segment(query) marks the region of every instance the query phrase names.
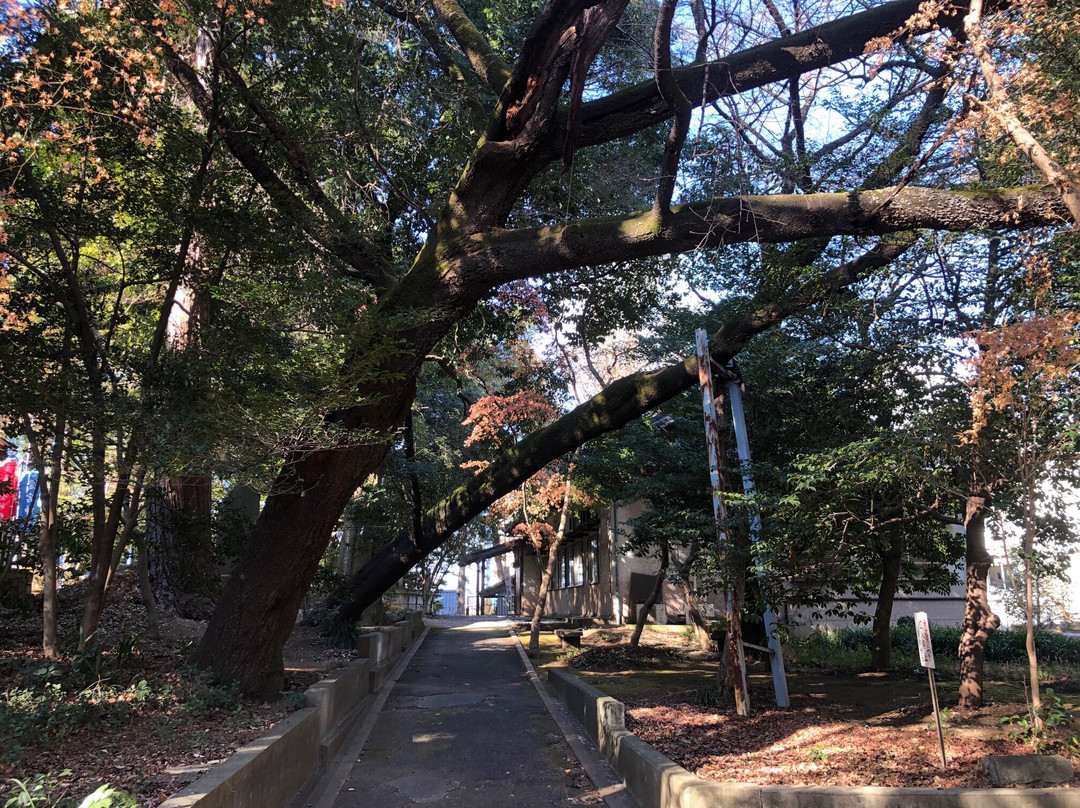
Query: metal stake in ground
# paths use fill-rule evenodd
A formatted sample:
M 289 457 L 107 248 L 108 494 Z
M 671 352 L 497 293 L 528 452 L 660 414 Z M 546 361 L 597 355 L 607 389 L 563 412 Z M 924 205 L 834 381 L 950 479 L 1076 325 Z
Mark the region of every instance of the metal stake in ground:
M 750 457 L 750 447 L 741 393 L 741 381 L 736 375 L 728 381 L 727 386 L 732 412 L 732 422 L 735 430 L 737 449 L 743 469 L 742 477 L 744 493 L 748 500 L 753 501 L 755 486 L 749 471 Z M 777 706 L 781 708 L 788 708 L 790 704 L 782 649 L 778 634 L 776 617 L 766 596 L 766 605 L 763 614 Z M 761 536 L 761 518 L 755 507 L 750 523 L 751 542 L 755 543 Z M 755 557 L 756 576 L 764 594 L 768 595 L 766 584 L 763 578 L 761 565 Z M 733 361 L 728 367 L 733 368 Z
M 941 754 L 942 768 L 947 768 L 947 763 L 942 726 L 936 690 L 936 685 L 934 673 L 935 667 L 929 624 L 926 612 L 916 612 L 914 616 L 916 634 L 921 665 L 927 669 L 932 699 L 932 706 L 935 718 Z

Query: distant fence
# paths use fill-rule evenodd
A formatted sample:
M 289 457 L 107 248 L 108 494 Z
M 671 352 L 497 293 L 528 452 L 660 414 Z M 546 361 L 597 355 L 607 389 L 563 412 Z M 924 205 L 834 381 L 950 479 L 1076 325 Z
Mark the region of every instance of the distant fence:
M 440 614 L 445 615 L 454 615 L 458 614 L 458 595 L 456 591 L 439 591 L 437 598 L 437 602 L 441 604 Z

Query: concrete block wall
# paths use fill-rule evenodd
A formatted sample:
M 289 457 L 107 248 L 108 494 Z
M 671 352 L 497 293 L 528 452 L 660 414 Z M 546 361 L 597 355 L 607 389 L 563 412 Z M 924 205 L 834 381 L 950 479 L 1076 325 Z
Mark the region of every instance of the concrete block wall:
M 361 636 L 358 648 L 367 655 L 340 668 L 310 687 L 305 694 L 306 706 L 290 715 L 254 742 L 246 746 L 162 804 L 162 808 L 284 808 L 300 794 L 307 791 L 318 776 L 326 771 L 347 739 L 351 730 L 373 701 L 374 690 L 385 682 L 400 656 L 423 631 L 422 617 L 418 613 L 402 622 Z
M 624 728 L 625 708 L 621 703 L 562 669 L 548 669 L 548 684 L 604 755 L 642 808 L 1080 808 L 1080 789 L 1064 788 L 1028 789 L 925 789 L 914 788 L 761 786 L 749 784 L 702 781 Z

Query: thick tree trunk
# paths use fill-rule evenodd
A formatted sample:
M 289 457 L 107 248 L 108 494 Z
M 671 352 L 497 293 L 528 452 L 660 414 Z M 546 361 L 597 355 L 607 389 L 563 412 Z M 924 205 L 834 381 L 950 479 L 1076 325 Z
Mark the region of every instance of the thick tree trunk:
M 359 482 L 378 468 L 388 448 L 388 442 L 296 452 L 279 476 L 259 518 L 245 550 L 224 589 L 204 635 L 193 655 L 193 662 L 222 678 L 238 680 L 244 693 L 267 699 L 275 699 L 281 690 L 283 674 L 282 649 L 293 628 L 300 604 L 313 578 L 339 518 Z M 398 426 L 404 418 L 409 402 L 386 403 L 385 411 L 399 414 Z
M 160 482 L 147 498 L 147 537 L 150 577 L 159 610 L 188 619 L 205 620 L 211 614 L 220 586 L 211 531 L 211 480 L 209 474 L 187 475 Z
M 962 708 L 978 708 L 983 706 L 983 681 L 985 649 L 990 636 L 1000 623 L 989 607 L 988 592 L 988 575 L 992 560 L 985 547 L 985 525 L 986 511 L 989 506 L 989 492 L 981 491 L 968 497 L 965 518 L 967 575 L 965 609 L 959 651 L 960 666 L 958 706 Z
M 188 619 L 205 620 L 212 612 L 220 587 L 211 527 L 212 502 L 211 475 L 196 471 L 157 481 L 150 491 L 147 503 L 147 544 L 150 576 L 158 607 L 164 612 Z M 166 386 L 163 391 L 171 406 L 180 409 L 190 408 L 192 397 L 198 398 L 205 383 L 196 370 L 207 331 L 211 325 L 211 298 L 208 282 L 210 268 L 205 240 L 198 232 L 193 232 L 188 245 L 188 280 L 178 284 L 167 317 L 164 340 L 166 365 L 175 362 L 183 379 L 183 385 Z
M 629 648 L 637 648 L 644 628 L 652 609 L 661 598 L 664 580 L 668 569 L 670 556 L 668 547 L 665 543 L 661 548 L 661 564 L 654 585 L 648 597 L 641 607 L 636 618 L 635 626 L 629 642 Z
M 894 601 L 898 586 L 905 542 L 900 528 L 894 527 L 890 530 L 887 549 L 882 554 L 882 578 L 873 620 L 873 636 L 870 666 L 873 671 L 887 671 L 891 663 L 891 634 L 890 630 Z
M 426 511 L 423 517 L 419 544 L 409 530 L 400 531 L 395 539 L 373 553 L 350 580 L 350 602 L 341 607 L 343 616 L 354 620 L 412 567 L 456 531 L 540 469 L 596 437 L 615 431 L 698 382 L 696 358 L 690 357 L 656 371 L 634 373 L 613 382 L 607 388 L 549 426 L 533 432 L 458 489 Z M 800 285 L 778 300 L 760 300 L 751 314 L 728 320 L 710 340 L 714 361 L 722 365 L 735 356 L 753 337 L 867 275 L 905 253 L 911 243 L 885 244 Z

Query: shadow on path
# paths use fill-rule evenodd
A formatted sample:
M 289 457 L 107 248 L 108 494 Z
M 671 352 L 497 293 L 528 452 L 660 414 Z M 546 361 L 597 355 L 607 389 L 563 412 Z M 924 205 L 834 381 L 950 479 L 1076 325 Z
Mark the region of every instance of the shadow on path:
M 480 808 L 518 804 L 532 806 L 599 806 L 603 804 L 524 671 L 513 639 L 508 636 L 505 621 L 480 618 L 433 620 L 427 636 L 392 689 L 334 804 L 334 808 L 394 808 L 427 804 Z

